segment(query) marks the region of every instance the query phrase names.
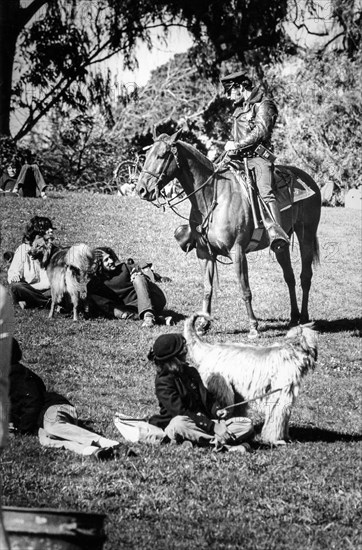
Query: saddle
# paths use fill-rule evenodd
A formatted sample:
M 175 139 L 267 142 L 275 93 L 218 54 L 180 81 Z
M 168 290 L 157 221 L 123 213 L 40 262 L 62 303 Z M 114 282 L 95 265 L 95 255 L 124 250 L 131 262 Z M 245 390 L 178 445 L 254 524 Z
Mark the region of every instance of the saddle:
M 274 169 L 275 187 L 275 193 L 280 211 L 288 209 L 295 203 L 306 199 L 313 195 L 314 191 L 311 189 L 288 168 L 288 167 L 280 165 L 275 165 Z M 238 178 L 239 182 L 241 180 L 240 173 L 244 174 L 244 166 L 242 161 L 238 159 L 233 159 L 227 163 L 232 171 Z

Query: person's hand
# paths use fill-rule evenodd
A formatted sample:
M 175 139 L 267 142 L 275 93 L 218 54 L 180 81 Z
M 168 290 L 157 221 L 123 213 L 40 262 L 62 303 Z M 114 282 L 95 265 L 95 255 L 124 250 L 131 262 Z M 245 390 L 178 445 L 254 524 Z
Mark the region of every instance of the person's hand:
M 231 151 L 235 151 L 237 148 L 237 146 L 235 142 L 236 141 L 230 140 L 226 142 L 224 149 L 227 152 Z
M 216 415 L 218 418 L 219 419 L 225 419 L 227 417 L 228 413 L 228 411 L 227 410 L 223 408 L 216 411 Z
M 15 275 L 11 278 L 10 283 L 15 283 L 20 282 L 21 278 L 20 275 Z
M 219 420 L 215 422 L 214 428 L 214 432 L 217 439 L 220 444 L 225 444 L 225 442 L 228 438 L 230 434 L 228 433 L 226 422 L 223 420 Z
M 136 267 L 132 269 L 131 274 L 131 282 L 133 283 L 135 278 L 138 276 L 143 274 L 141 269 L 138 267 Z
M 113 314 L 115 318 L 119 319 L 126 320 L 134 319 L 135 315 L 133 312 L 125 310 L 121 310 L 117 308 L 114 308 Z

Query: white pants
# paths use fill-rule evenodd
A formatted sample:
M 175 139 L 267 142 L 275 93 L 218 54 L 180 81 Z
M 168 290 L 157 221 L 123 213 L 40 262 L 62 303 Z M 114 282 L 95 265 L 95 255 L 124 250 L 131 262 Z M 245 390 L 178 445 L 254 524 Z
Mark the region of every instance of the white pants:
M 175 416 L 165 429 L 165 433 L 169 438 L 169 439 L 178 441 L 187 440 L 200 445 L 206 445 L 215 442 L 215 434 L 209 434 L 197 426 L 193 420 L 187 416 Z M 235 417 L 226 420 L 227 429 L 229 434 L 225 441 L 225 446 L 238 445 L 249 438 L 254 433 L 253 425 L 250 419 L 246 417 Z
M 74 406 L 65 404 L 50 406 L 44 415 L 43 428 L 39 428 L 38 436 L 41 445 L 48 447 L 68 449 L 78 454 L 87 456 L 96 452 L 100 447 L 104 448 L 118 445 L 118 441 L 108 439 L 78 426 L 78 418 L 76 410 Z

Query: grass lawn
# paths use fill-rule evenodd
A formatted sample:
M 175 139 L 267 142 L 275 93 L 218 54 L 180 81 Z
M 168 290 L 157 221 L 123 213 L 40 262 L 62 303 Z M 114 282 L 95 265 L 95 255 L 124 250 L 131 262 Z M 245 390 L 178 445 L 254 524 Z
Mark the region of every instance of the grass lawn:
M 102 463 L 95 463 L 66 451 L 41 448 L 36 437 L 15 437 L 1 458 L 4 504 L 14 506 L 64 508 L 107 514 L 105 549 L 239 549 L 248 550 L 361 549 L 361 332 L 361 216 L 357 210 L 323 208 L 319 233 L 321 264 L 314 272 L 310 302 L 310 314 L 320 330 L 319 360 L 316 371 L 306 378 L 291 419 L 292 443 L 280 449 L 260 449 L 248 456 L 219 454 L 203 449 L 185 450 L 172 446 L 152 448 L 137 444 L 139 456 Z M 145 355 L 156 336 L 163 332 L 183 331 L 183 317 L 200 309 L 202 293 L 201 273 L 193 251 L 186 257 L 173 238 L 174 228 L 184 220 L 132 197 L 53 193 L 48 200 L 8 198 L 0 200 L 1 228 L 1 281 L 6 282 L 2 253 L 20 244 L 24 223 L 36 214 L 49 216 L 53 220 L 60 244 L 84 242 L 92 246 L 105 245 L 113 247 L 121 258 L 145 259 L 152 261 L 157 272 L 173 280 L 161 285 L 168 298 L 168 307 L 177 322 L 176 327 L 157 327 L 142 330 L 139 322 L 101 319 L 73 322 L 69 316 L 59 315 L 50 322 L 45 311 L 16 311 L 15 335 L 23 350 L 23 362 L 43 378 L 48 388 L 64 394 L 77 405 L 81 419 L 92 419 L 95 429 L 115 439 L 119 436 L 113 424 L 114 413 L 118 410 L 135 417 L 147 416 L 158 409 L 153 387 L 154 371 Z M 261 343 L 270 343 L 283 337 L 286 331 L 289 311 L 288 292 L 278 265 L 268 250 L 249 257 L 255 313 L 260 317 Z M 214 301 L 214 322 L 206 340 L 244 340 L 248 334 L 246 315 L 232 266 L 219 266 L 219 284 Z M 300 265 L 296 245 L 292 253 L 298 279 Z M 187 214 L 188 207 L 182 204 L 181 213 Z

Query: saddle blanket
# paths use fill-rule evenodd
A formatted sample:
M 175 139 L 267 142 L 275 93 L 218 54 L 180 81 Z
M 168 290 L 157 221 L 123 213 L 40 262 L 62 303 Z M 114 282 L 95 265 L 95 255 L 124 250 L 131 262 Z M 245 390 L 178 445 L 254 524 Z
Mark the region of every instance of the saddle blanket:
M 307 186 L 301 179 L 296 176 L 286 167 L 277 165 L 275 168 L 275 182 L 277 190 L 276 197 L 279 204 L 280 211 L 288 209 L 295 203 L 308 198 L 314 194 L 314 191 Z

